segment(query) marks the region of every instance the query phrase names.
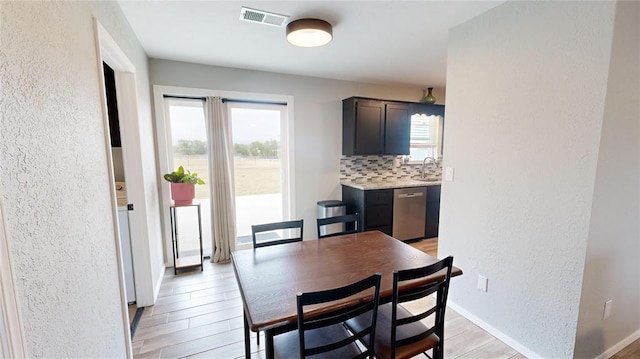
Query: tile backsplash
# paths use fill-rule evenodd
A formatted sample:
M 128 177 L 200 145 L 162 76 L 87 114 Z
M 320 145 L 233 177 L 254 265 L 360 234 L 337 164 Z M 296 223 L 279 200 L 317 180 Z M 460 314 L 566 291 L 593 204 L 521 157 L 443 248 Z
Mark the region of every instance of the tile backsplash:
M 340 158 L 340 181 L 372 181 L 395 180 L 407 180 L 420 178 L 421 164 L 402 164 L 402 156 L 346 156 L 342 155 Z M 442 175 L 442 160 L 440 159 L 436 168 L 430 163 L 427 164 L 425 170 L 425 177 L 429 179 L 441 179 Z

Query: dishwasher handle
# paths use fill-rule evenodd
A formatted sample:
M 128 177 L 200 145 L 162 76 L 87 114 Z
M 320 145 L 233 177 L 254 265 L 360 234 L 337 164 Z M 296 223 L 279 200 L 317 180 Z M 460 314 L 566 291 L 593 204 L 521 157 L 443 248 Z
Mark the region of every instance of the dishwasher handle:
M 398 194 L 398 198 L 406 198 L 421 197 L 423 196 L 423 192 L 415 192 L 411 193 L 406 193 Z

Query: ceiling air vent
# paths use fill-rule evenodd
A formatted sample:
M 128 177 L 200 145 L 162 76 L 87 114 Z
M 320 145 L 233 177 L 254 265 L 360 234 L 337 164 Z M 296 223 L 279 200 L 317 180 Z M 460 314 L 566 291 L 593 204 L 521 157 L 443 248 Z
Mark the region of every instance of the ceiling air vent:
M 240 20 L 250 22 L 257 23 L 279 27 L 282 27 L 288 18 L 288 16 L 272 13 L 267 12 L 265 11 L 242 7 L 241 10 Z

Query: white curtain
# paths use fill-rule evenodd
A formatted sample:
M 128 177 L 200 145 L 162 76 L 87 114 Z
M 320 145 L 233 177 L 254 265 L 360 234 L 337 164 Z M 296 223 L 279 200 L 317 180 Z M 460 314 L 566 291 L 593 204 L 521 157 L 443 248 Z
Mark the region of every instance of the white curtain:
M 229 262 L 232 251 L 235 249 L 236 231 L 235 208 L 235 197 L 233 187 L 233 148 L 231 126 L 228 116 L 226 106 L 220 97 L 207 97 L 206 101 L 205 112 L 209 143 L 209 176 L 210 180 L 212 217 L 211 226 L 213 255 L 210 262 Z

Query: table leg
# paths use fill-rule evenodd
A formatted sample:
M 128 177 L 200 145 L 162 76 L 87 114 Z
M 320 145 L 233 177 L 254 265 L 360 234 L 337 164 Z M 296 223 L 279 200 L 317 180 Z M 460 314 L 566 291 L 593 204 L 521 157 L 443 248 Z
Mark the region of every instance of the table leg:
M 251 355 L 250 338 L 250 333 L 249 326 L 246 314 L 243 309 L 244 325 L 244 337 L 245 353 L 245 357 L 246 359 L 250 359 Z

